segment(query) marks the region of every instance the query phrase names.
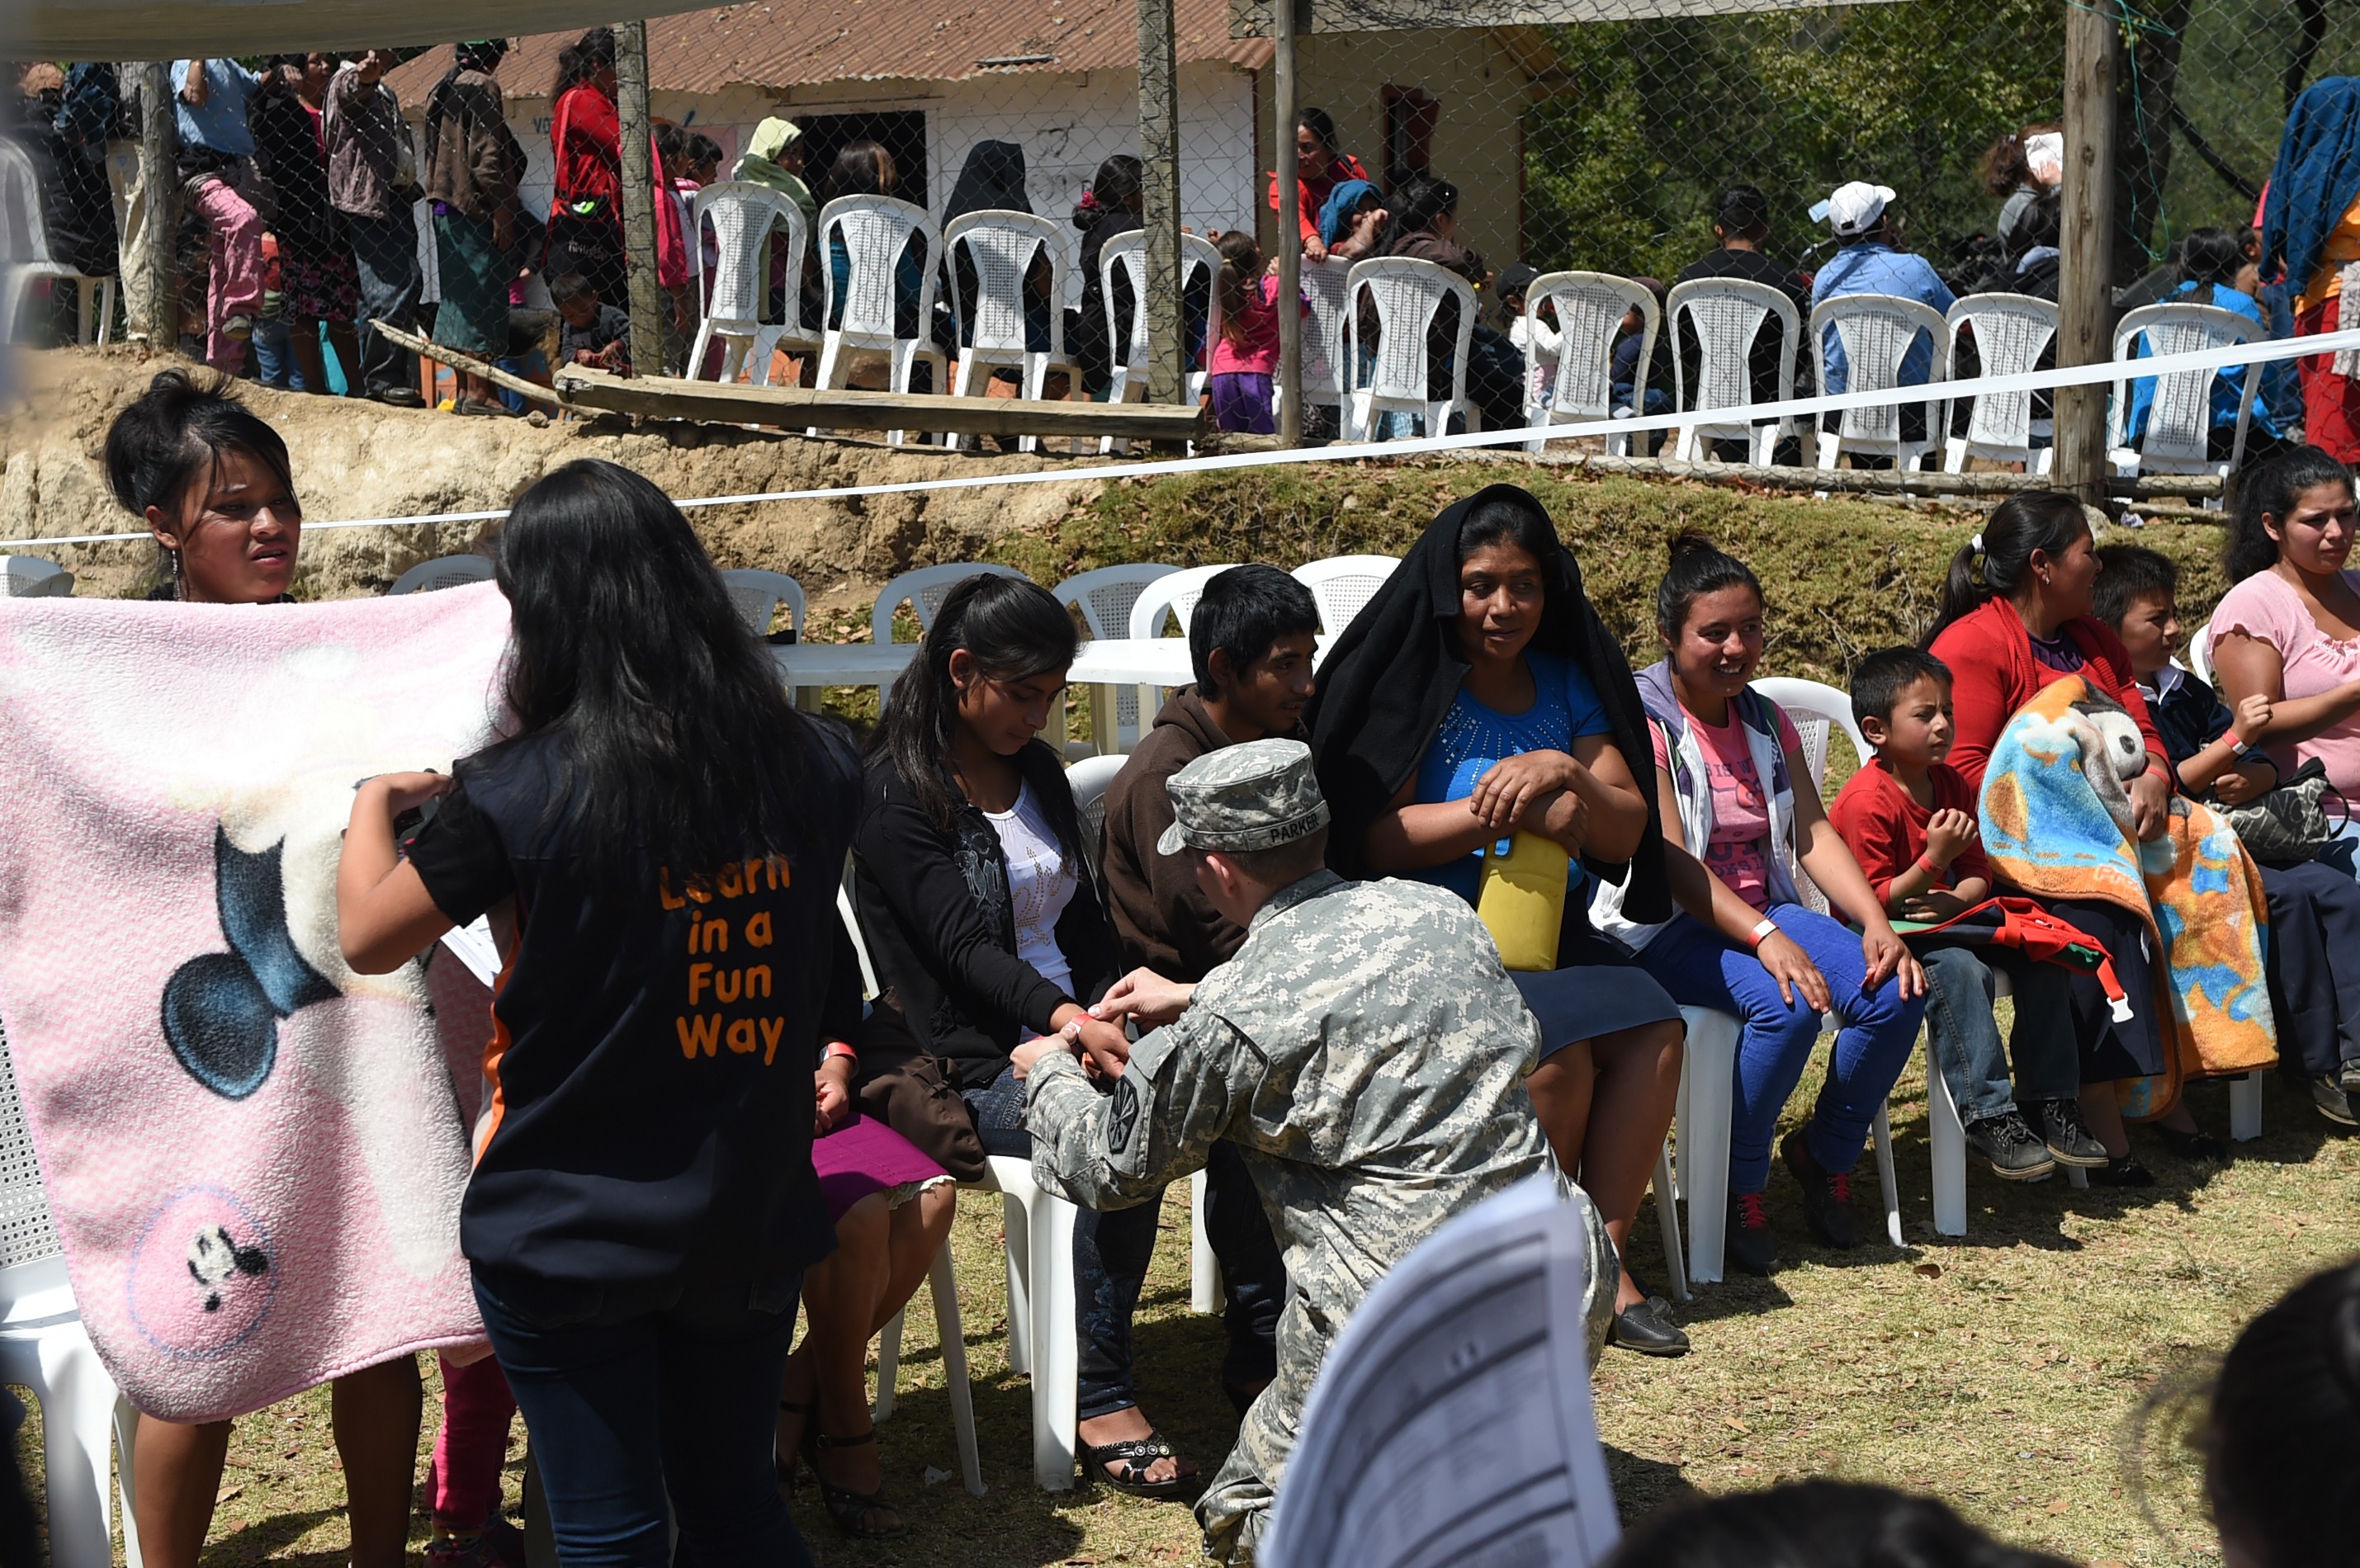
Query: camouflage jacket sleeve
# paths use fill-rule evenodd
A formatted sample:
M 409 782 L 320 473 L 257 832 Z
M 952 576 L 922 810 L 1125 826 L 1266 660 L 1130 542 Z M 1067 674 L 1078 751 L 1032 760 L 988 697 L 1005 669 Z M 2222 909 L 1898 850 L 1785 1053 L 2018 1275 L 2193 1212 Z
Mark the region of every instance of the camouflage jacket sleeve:
M 1033 1141 L 1033 1180 L 1082 1205 L 1097 1209 L 1122 1208 L 1151 1200 L 1170 1181 L 1204 1166 L 1211 1144 L 1229 1129 L 1233 1111 L 1229 1069 L 1251 1050 L 1232 1027 L 1208 1010 L 1195 1009 L 1136 1044 L 1124 1073 L 1105 1094 L 1093 1085 L 1071 1054 L 1050 1051 L 1036 1063 L 1028 1082 L 1027 1128 Z

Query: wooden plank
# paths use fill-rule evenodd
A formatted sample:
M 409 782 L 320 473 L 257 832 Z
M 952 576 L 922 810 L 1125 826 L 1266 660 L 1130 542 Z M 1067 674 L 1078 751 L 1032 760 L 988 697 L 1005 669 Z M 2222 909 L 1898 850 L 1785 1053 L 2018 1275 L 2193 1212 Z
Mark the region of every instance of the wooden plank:
M 570 406 L 550 388 L 464 353 L 373 319 L 368 324 L 389 342 L 426 359 L 478 376 L 499 387 L 555 408 L 564 408 Z
M 1201 414 L 1195 405 L 1111 404 L 739 385 L 639 376 L 625 378 L 584 366 L 560 366 L 555 376 L 563 395 L 573 405 L 615 412 L 794 429 L 936 431 L 1001 436 L 1080 437 L 1176 441 L 1192 440 L 1200 432 Z

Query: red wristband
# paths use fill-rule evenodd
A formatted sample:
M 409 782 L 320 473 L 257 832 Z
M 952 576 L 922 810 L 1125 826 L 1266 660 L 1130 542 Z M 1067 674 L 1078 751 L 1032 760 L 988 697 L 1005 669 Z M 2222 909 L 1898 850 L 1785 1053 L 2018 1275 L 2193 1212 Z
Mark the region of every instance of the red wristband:
M 1915 868 L 1923 871 L 1930 877 L 1939 881 L 1944 873 L 1944 868 L 1932 860 L 1929 853 L 1921 852 L 1915 864 Z
M 859 1053 L 847 1041 L 833 1040 L 827 1043 L 824 1054 L 824 1062 L 840 1057 L 850 1060 L 857 1070 Z

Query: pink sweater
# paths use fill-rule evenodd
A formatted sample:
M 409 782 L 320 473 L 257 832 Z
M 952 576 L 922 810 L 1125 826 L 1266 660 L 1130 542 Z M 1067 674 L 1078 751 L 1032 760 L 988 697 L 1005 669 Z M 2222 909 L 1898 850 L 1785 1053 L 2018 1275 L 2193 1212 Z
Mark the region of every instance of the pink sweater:
M 1249 285 L 1247 307 L 1236 322 L 1224 322 L 1225 328 L 1234 325 L 1238 329 L 1234 335 L 1226 330 L 1216 339 L 1207 370 L 1210 375 L 1237 374 L 1273 375 L 1277 367 L 1280 352 L 1279 320 L 1274 302 L 1279 280 L 1267 273 Z M 1308 301 L 1298 301 L 1302 313 L 1308 314 Z

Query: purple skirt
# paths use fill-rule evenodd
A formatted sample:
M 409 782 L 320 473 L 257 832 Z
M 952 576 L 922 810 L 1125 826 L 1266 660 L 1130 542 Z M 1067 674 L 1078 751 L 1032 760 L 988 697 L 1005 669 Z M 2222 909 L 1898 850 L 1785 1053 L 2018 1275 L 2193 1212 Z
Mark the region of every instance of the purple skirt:
M 1273 377 L 1266 374 L 1230 372 L 1210 376 L 1207 382 L 1217 428 L 1222 430 L 1262 434 L 1275 434 Z
M 858 1115 L 813 1144 L 813 1162 L 833 1222 L 863 1198 L 906 1185 L 946 1177 L 947 1173 L 914 1146 L 881 1122 Z

